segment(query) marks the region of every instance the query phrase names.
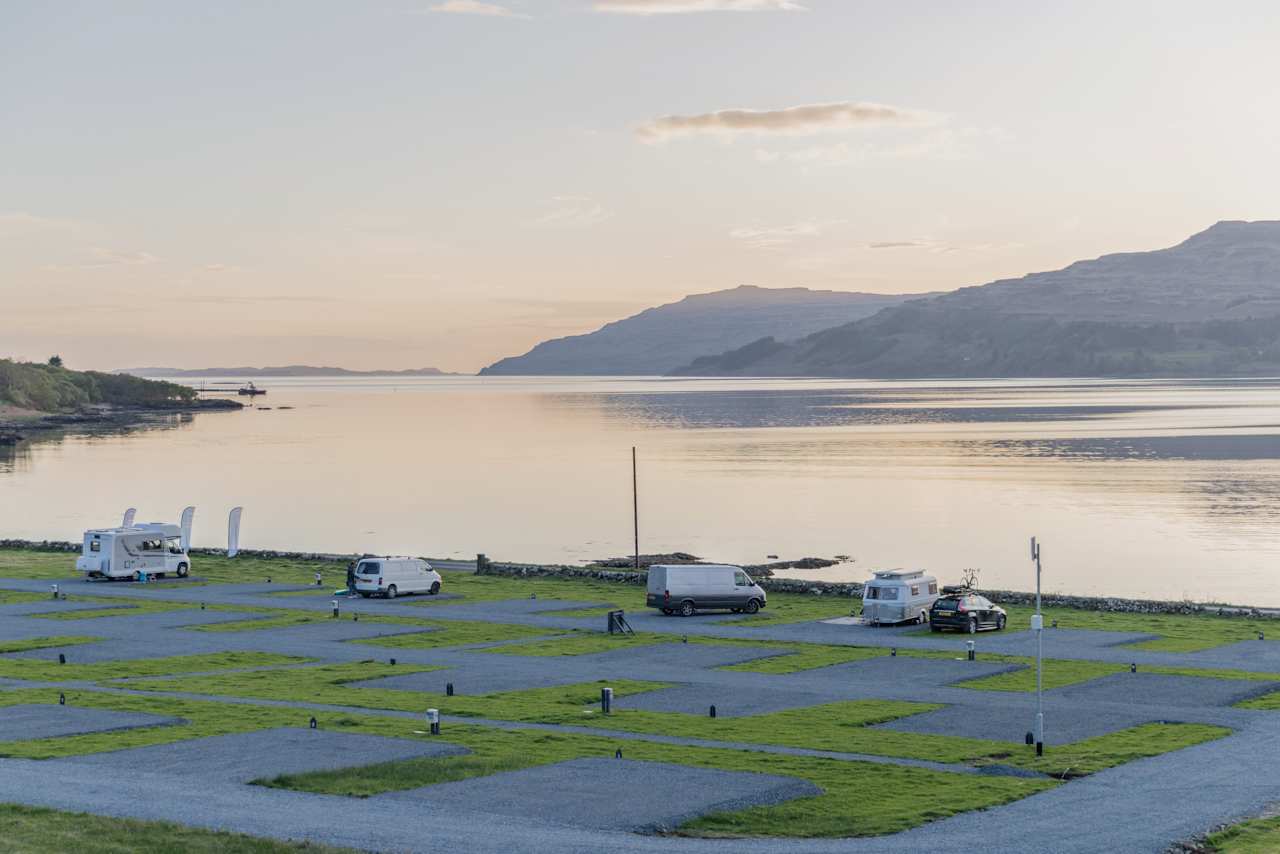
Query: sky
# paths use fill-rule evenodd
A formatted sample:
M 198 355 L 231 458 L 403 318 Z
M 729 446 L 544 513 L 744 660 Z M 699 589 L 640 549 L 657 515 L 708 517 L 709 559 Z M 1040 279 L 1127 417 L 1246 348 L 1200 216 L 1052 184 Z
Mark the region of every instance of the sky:
M 580 333 L 653 305 L 742 284 L 895 293 L 951 289 L 1048 269 L 1111 252 L 1168 247 L 1222 219 L 1280 219 L 1280 6 L 1272 2 L 862 2 L 858 0 L 290 0 L 212 3 L 0 1 L 0 356 L 41 359 L 58 352 L 72 368 L 310 363 L 367 369 L 421 367 L 470 372 L 549 337 Z

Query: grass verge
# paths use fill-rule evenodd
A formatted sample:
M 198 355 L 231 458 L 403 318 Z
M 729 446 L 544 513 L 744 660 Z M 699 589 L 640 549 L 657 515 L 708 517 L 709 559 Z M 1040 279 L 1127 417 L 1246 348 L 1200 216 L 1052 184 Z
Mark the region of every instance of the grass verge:
M 1280 850 L 1280 815 L 1242 822 L 1209 835 L 1196 850 L 1209 854 L 1272 854 Z
M 0 850 L 27 854 L 62 854 L 71 850 L 88 854 L 115 854 L 119 852 L 181 852 L 185 854 L 290 854 L 295 851 L 313 854 L 355 854 L 354 850 L 302 842 L 284 842 L 239 834 L 194 828 L 173 823 L 115 818 L 0 803 Z
M 42 682 L 100 681 L 141 677 L 151 677 L 239 668 L 264 667 L 306 663 L 309 659 L 271 653 L 249 652 L 223 652 L 216 653 L 146 659 L 114 660 L 79 664 L 73 663 L 63 664 L 43 659 L 0 659 L 0 677 Z

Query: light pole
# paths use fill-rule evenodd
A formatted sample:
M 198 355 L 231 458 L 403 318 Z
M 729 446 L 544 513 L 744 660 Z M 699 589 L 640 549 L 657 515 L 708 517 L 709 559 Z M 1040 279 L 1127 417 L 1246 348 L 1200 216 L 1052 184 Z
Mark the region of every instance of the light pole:
M 1035 537 L 1031 537 L 1031 556 L 1036 566 L 1036 611 L 1032 618 L 1032 629 L 1036 632 L 1037 642 L 1037 665 L 1036 688 L 1037 709 L 1035 725 L 1035 745 L 1037 757 L 1043 755 L 1044 731 L 1044 719 L 1042 701 L 1042 667 L 1043 637 L 1043 619 L 1041 609 L 1041 571 L 1040 548 Z

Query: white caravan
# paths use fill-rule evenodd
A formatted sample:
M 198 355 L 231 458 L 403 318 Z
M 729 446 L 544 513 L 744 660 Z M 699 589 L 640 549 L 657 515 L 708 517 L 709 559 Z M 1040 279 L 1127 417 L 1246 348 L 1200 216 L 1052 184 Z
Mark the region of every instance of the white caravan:
M 908 622 L 928 623 L 930 608 L 939 597 L 937 579 L 921 570 L 894 569 L 875 572 L 873 578 L 864 584 L 862 615 L 865 623 L 873 625 L 894 624 Z
M 696 610 L 727 609 L 736 612 L 755 613 L 767 604 L 766 592 L 739 567 L 726 565 L 656 565 L 649 567 L 647 575 L 647 606 L 659 608 L 666 616 L 678 612 L 683 616 L 691 616 Z
M 189 573 L 191 561 L 183 542 L 182 530 L 178 525 L 159 523 L 140 523 L 124 527 L 87 530 L 84 535 L 82 554 L 76 561 L 76 569 L 90 578 L 118 579 L 122 578 L 163 577 L 170 574 L 185 578 Z
M 434 595 L 440 591 L 442 578 L 425 560 L 414 558 L 389 556 L 361 559 L 354 570 L 355 591 L 365 598 L 376 595 L 392 599 L 402 594 L 423 593 Z

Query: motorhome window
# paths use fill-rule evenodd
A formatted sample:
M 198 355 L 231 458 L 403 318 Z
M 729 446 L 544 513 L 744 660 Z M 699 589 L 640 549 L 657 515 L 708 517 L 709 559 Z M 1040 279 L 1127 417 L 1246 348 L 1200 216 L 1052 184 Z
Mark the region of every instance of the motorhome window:
M 886 588 L 880 588 L 880 598 L 886 600 L 896 600 L 898 597 L 898 588 L 888 587 Z
M 167 547 L 170 554 L 182 554 L 183 552 L 180 538 L 174 537 L 167 539 Z
M 90 542 L 90 551 L 95 553 L 101 551 L 101 541 L 95 539 Z
M 377 575 L 381 570 L 381 564 L 378 562 L 366 562 L 360 564 L 357 569 L 357 574 L 368 575 Z
M 734 572 L 735 586 L 749 586 L 749 580 L 747 576 L 744 572 Z
M 938 586 L 936 582 L 931 582 L 929 585 L 929 595 L 936 595 L 938 592 Z
M 139 548 L 140 551 L 160 551 L 162 548 L 162 542 L 158 539 L 149 539 L 141 541 Z

